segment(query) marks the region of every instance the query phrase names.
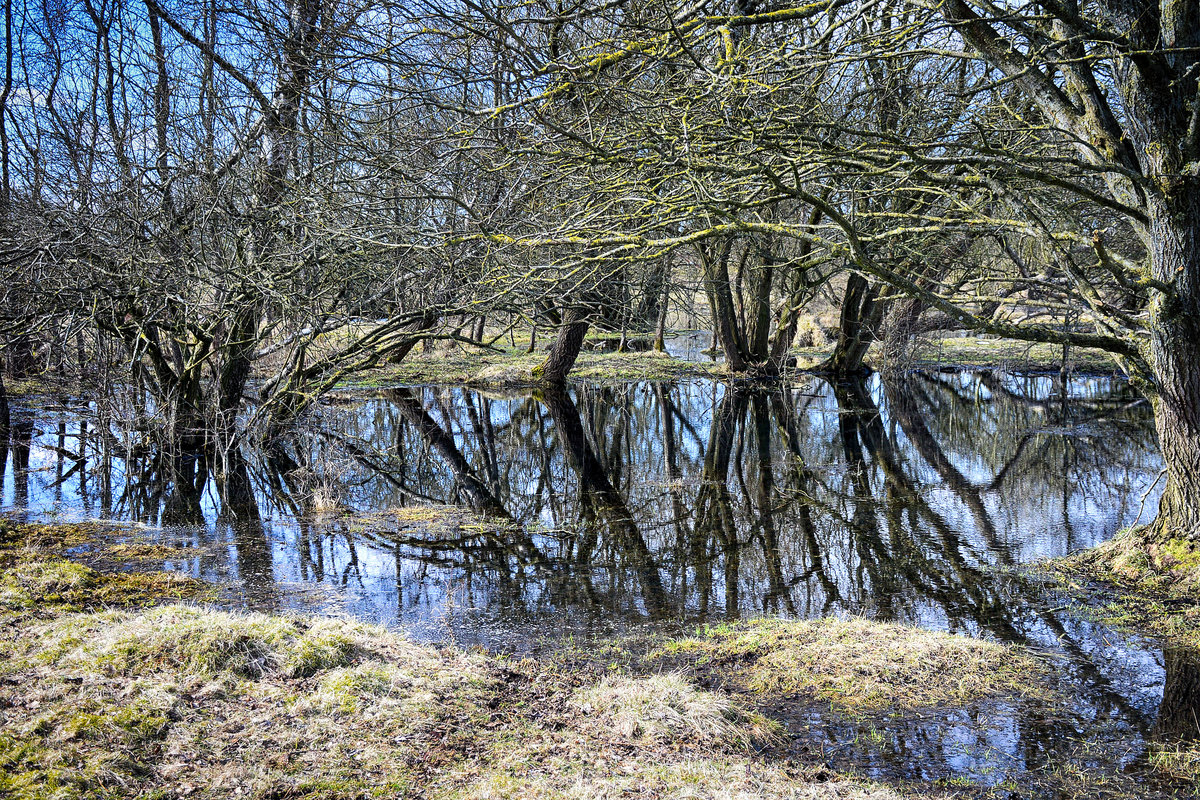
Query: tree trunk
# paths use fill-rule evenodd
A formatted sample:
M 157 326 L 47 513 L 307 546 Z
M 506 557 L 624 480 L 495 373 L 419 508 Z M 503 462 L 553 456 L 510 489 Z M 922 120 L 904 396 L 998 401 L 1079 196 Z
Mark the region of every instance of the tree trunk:
M 0 437 L 6 444 L 9 435 L 10 421 L 10 415 L 8 398 L 6 388 L 3 379 L 3 371 L 0 369 Z
M 718 245 L 718 252 L 710 252 L 702 246 L 699 250 L 704 271 L 705 285 L 710 302 L 716 340 L 724 352 L 727 364 L 732 372 L 744 372 L 747 366 L 737 321 L 737 314 L 730 283 L 728 265 L 731 244 L 727 241 Z
M 865 278 L 857 273 L 850 273 L 842 303 L 837 343 L 831 355 L 817 370 L 831 375 L 838 383 L 859 376 L 865 371 L 863 362 L 877 331 L 878 319 L 877 297 L 879 288 L 873 285 Z
M 765 365 L 769 359 L 769 340 L 772 317 L 771 292 L 774 280 L 775 267 L 773 257 L 764 250 L 757 258 L 758 263 L 751 271 L 751 291 L 746 315 L 746 339 L 747 355 L 752 362 Z
M 1169 196 L 1152 207 L 1152 261 L 1154 278 L 1173 287 L 1174 295 L 1155 292 L 1151 305 L 1151 362 L 1157 383 L 1154 401 L 1155 421 L 1168 478 L 1155 525 L 1160 536 L 1183 537 L 1200 546 L 1200 185 L 1192 185 L 1176 199 Z M 1197 179 L 1189 179 L 1188 184 L 1197 184 Z
M 557 338 L 551 347 L 544 362 L 533 370 L 532 376 L 535 380 L 549 384 L 561 384 L 565 381 L 577 358 L 589 327 L 587 309 L 583 307 L 572 305 L 564 314 Z

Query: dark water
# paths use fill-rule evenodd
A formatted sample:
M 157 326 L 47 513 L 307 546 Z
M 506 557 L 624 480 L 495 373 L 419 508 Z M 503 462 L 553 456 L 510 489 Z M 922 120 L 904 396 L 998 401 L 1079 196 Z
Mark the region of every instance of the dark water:
M 1048 653 L 1073 698 L 1066 718 L 1040 719 L 1036 710 L 1001 703 L 896 723 L 881 734 L 858 723 L 794 718 L 792 729 L 814 728 L 803 744 L 833 764 L 924 779 L 959 777 L 1002 788 L 1073 747 L 1079 769 L 1135 770 L 1160 720 L 1169 661 L 1158 647 L 1081 619 L 1030 586 L 1015 567 L 1098 544 L 1156 508 L 1152 485 L 1161 467 L 1149 405 L 1117 378 L 1079 377 L 1062 384 L 1057 377 L 958 372 L 909 374 L 837 388 L 815 378 L 759 390 L 702 380 L 574 388 L 570 393 L 508 396 L 461 389 L 404 388 L 334 398 L 289 442 L 222 469 L 238 478 L 218 485 L 205 464 L 184 464 L 187 481 L 164 482 L 161 464 L 133 446 L 131 437 L 88 405 L 46 403 L 16 410 L 0 506 L 15 516 L 103 517 L 144 522 L 146 539 L 194 549 L 195 556 L 161 565 L 226 584 L 232 600 L 256 607 L 335 611 L 405 628 L 420 637 L 497 648 L 530 649 L 555 634 L 605 633 L 647 623 L 684 625 L 764 614 L 802 617 L 851 613 L 1038 647 Z M 464 514 L 425 524 L 417 507 L 460 505 L 492 520 L 485 525 Z

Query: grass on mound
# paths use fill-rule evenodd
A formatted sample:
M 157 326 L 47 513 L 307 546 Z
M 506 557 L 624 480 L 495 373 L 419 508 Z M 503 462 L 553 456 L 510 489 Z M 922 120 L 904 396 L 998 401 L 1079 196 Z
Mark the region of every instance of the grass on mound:
M 853 714 L 886 710 L 897 711 L 965 704 L 991 696 L 1040 694 L 1046 692 L 1046 665 L 1019 648 L 911 627 L 852 618 L 803 621 L 761 620 L 736 625 L 707 628 L 697 637 L 677 640 L 660 649 L 657 655 L 665 659 L 682 660 L 707 673 L 714 673 L 737 688 L 770 697 L 809 696 L 828 703 L 833 709 Z
M 1164 539 L 1154 536 L 1148 527 L 1123 531 L 1111 540 L 1098 546 L 1049 563 L 1048 569 L 1071 590 L 1084 595 L 1081 612 L 1105 624 L 1127 631 L 1159 637 L 1175 646 L 1200 649 L 1200 564 L 1200 552 L 1184 539 Z M 1112 598 L 1098 604 L 1084 588 L 1084 582 L 1097 582 L 1115 587 L 1118 591 Z
M 657 741 L 723 744 L 747 749 L 757 743 L 766 743 L 779 737 L 779 725 L 757 714 L 743 710 L 727 695 L 701 690 L 683 676 L 675 674 L 658 674 L 645 677 L 609 676 L 596 685 L 575 693 L 574 704 L 582 718 L 629 739 Z
M 1195 600 L 1200 599 L 1200 549 L 1184 538 L 1164 538 L 1155 534 L 1151 526 L 1126 530 L 1107 542 L 1060 560 L 1056 565 L 1064 571 L 1115 584 L 1127 589 L 1160 594 L 1169 598 Z
M 492 679 L 482 657 L 418 646 L 380 628 L 337 620 L 309 620 L 223 612 L 188 606 L 164 606 L 140 613 L 108 612 L 60 615 L 50 622 L 31 624 L 0 647 L 0 706 L 5 728 L 0 740 L 0 796 L 45 800 L 57 798 L 186 796 L 197 797 L 393 797 L 407 793 L 422 772 L 448 762 L 447 741 L 484 718 Z
M 358 639 L 353 628 L 332 620 L 316 620 L 310 624 L 289 618 L 260 614 L 236 615 L 190 606 L 171 605 L 136 614 L 117 612 L 97 614 L 84 620 L 74 619 L 45 633 L 47 648 L 67 664 L 106 674 L 138 676 L 159 672 L 214 678 L 222 674 L 253 678 L 264 676 L 307 677 L 325 669 L 347 665 L 352 658 Z

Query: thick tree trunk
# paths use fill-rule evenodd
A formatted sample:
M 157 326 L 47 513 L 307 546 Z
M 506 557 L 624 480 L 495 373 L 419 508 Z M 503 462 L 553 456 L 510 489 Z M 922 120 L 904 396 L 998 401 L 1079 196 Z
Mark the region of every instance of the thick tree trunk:
M 751 272 L 751 291 L 746 316 L 747 325 L 746 338 L 747 355 L 751 361 L 761 364 L 767 363 L 769 355 L 769 340 L 772 317 L 771 292 L 774 281 L 775 266 L 772 257 L 765 253 L 760 256 L 758 265 Z
M 834 353 L 818 368 L 818 372 L 829 374 L 838 382 L 854 379 L 864 372 L 864 359 L 877 333 L 879 313 L 877 305 L 878 287 L 873 285 L 864 277 L 856 273 L 851 273 L 848 279 L 841 309 L 838 337 Z
M 1157 202 L 1152 210 L 1152 264 L 1155 278 L 1174 288 L 1172 297 L 1156 291 L 1151 304 L 1151 362 L 1158 387 L 1154 401 L 1155 419 L 1168 478 L 1156 522 L 1159 535 L 1186 538 L 1200 546 L 1200 185 L 1189 185 L 1181 198 Z
M 589 326 L 587 319 L 587 309 L 579 306 L 571 306 L 564 314 L 557 338 L 548 353 L 546 360 L 533 370 L 533 379 L 549 384 L 562 384 L 573 367 L 580 351 Z

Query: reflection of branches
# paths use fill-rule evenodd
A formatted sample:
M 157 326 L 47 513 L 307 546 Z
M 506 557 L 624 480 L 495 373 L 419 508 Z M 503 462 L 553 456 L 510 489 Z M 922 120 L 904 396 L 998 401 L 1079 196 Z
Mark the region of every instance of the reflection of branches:
M 892 417 L 898 421 L 906 436 L 920 455 L 938 474 L 948 488 L 955 492 L 969 509 L 976 523 L 976 529 L 1000 563 L 1011 564 L 1011 555 L 998 539 L 995 526 L 978 489 L 972 485 L 952 463 L 926 426 L 903 377 L 894 382 L 884 381 L 884 387 Z
M 484 482 L 480 480 L 455 443 L 454 439 L 435 422 L 418 399 L 407 389 L 396 389 L 391 392 L 391 399 L 404 418 L 418 433 L 432 451 L 437 453 L 451 470 L 458 484 L 466 495 L 472 508 L 490 515 L 508 519 L 512 519 Z
M 615 536 L 615 543 L 622 550 L 637 576 L 647 610 L 653 618 L 663 616 L 669 609 L 655 559 L 633 520 L 623 496 L 613 487 L 588 441 L 577 409 L 565 390 L 558 388 L 543 390 L 540 396 L 551 415 L 569 461 L 579 476 L 581 501 L 585 507 L 606 523 Z

